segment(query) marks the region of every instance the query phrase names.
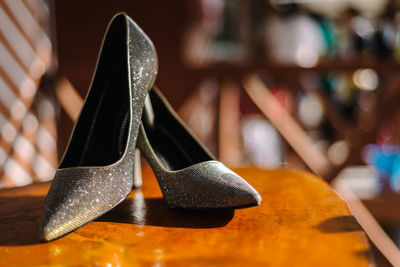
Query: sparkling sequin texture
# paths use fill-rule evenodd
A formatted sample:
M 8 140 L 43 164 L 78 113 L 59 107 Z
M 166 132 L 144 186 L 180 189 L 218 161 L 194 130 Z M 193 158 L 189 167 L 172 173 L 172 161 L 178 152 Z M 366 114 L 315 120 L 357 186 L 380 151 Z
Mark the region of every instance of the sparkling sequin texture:
M 126 38 L 127 45 L 126 60 L 129 78 L 129 88 L 120 88 L 120 90 L 129 90 L 130 98 L 130 115 L 129 130 L 124 153 L 119 161 L 107 166 L 83 167 L 74 167 L 58 169 L 45 202 L 40 228 L 40 238 L 47 241 L 57 238 L 70 232 L 107 212 L 123 200 L 129 193 L 133 185 L 134 153 L 145 97 L 153 84 L 157 73 L 158 63 L 155 49 L 151 41 L 135 23 L 126 15 L 122 13 L 115 16 L 110 25 L 117 19 L 124 18 L 125 24 Z

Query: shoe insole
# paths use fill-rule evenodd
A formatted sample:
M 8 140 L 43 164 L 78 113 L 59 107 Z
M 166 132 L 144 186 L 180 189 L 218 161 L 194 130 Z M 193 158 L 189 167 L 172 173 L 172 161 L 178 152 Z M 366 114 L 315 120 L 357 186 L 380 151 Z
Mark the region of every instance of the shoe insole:
M 59 168 L 82 166 L 103 166 L 112 164 L 120 159 L 125 149 L 129 128 L 129 99 L 130 95 L 129 90 L 128 74 L 126 58 L 126 43 L 119 41 L 125 39 L 125 32 L 119 30 L 120 27 L 110 28 L 106 39 L 104 40 L 102 52 L 99 59 L 97 69 L 88 95 L 74 130 L 68 149 Z M 122 19 L 120 23 L 125 23 Z

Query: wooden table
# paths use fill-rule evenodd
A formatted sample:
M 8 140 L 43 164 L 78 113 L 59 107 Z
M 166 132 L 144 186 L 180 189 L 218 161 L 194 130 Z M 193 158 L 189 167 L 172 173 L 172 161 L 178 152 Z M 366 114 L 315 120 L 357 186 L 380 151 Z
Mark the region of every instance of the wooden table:
M 162 198 L 160 190 L 150 169 L 146 166 L 143 171 L 144 185 L 141 190 L 133 190 L 127 199 L 114 209 L 99 219 L 80 228 L 74 232 L 55 241 L 41 244 L 38 239 L 38 225 L 41 211 L 45 196 L 49 187 L 48 183 L 33 185 L 22 188 L 4 190 L 0 191 L 0 266 L 17 265 L 44 265 L 49 264 L 67 266 L 85 265 L 108 266 L 206 266 L 211 265 L 246 266 L 368 266 L 370 262 L 368 242 L 361 228 L 349 211 L 344 201 L 333 192 L 327 184 L 320 179 L 306 172 L 286 170 L 264 170 L 253 168 L 242 168 L 235 171 L 248 181 L 259 191 L 263 198 L 261 206 L 241 210 L 207 211 L 186 211 L 169 209 Z

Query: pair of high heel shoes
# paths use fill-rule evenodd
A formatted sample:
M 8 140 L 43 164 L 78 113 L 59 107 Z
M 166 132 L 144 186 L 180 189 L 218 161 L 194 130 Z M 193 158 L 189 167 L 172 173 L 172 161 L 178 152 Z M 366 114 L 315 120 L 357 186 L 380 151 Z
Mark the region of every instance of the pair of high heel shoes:
M 156 176 L 167 204 L 171 207 L 190 209 L 229 208 L 240 208 L 258 205 L 262 199 L 257 191 L 244 180 L 212 156 L 184 125 L 159 91 L 153 85 L 157 72 L 158 64 L 156 51 L 151 41 L 141 29 L 126 14 L 122 13 L 115 16 L 109 26 L 104 39 L 95 74 L 88 94 L 70 139 L 68 147 L 56 173 L 45 202 L 40 228 L 40 236 L 42 240 L 47 241 L 60 237 L 70 232 L 109 211 L 127 197 L 132 188 L 140 186 L 140 181 L 134 182 L 135 158 L 135 149 L 139 148 L 150 164 Z

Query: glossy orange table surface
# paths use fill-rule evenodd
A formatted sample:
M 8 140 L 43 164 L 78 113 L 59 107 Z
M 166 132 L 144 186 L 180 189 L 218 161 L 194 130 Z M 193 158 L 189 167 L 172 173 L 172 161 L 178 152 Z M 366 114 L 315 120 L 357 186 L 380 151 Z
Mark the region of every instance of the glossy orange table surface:
M 38 227 L 41 210 L 49 183 L 0 191 L 0 266 L 16 265 L 99 266 L 210 266 L 218 265 L 231 266 L 319 266 L 369 266 L 369 247 L 365 236 L 360 227 L 348 210 L 345 202 L 334 193 L 327 184 L 316 177 L 305 172 L 285 170 L 264 170 L 253 168 L 235 169 L 241 175 L 259 191 L 263 198 L 261 206 L 241 210 L 207 211 L 187 211 L 170 209 L 166 206 L 157 183 L 150 169 L 146 166 L 143 173 L 145 186 L 140 190 L 133 190 L 127 199 L 113 210 L 102 217 L 55 241 L 41 244 L 38 239 Z

